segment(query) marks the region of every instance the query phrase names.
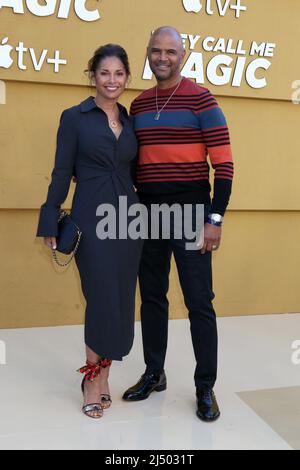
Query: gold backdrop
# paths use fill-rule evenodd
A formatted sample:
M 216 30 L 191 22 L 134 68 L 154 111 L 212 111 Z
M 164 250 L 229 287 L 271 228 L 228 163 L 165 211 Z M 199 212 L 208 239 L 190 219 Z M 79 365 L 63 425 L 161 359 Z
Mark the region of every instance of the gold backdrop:
M 210 1 L 214 14 L 208 14 L 206 2 L 202 0 L 202 10 L 197 13 L 186 10 L 199 8 L 198 2 L 177 0 L 152 1 L 122 0 L 54 1 L 55 9 L 51 16 L 39 16 L 29 11 L 25 0 L 13 2 L 24 10 L 18 14 L 5 4 L 9 0 L 0 0 L 0 123 L 0 246 L 1 260 L 0 283 L 0 328 L 82 323 L 84 313 L 84 302 L 80 289 L 80 283 L 75 264 L 65 271 L 58 271 L 51 262 L 51 254 L 35 236 L 39 208 L 45 199 L 54 159 L 56 133 L 61 110 L 78 103 L 93 93 L 84 72 L 89 58 L 99 45 L 109 42 L 121 43 L 127 50 L 131 60 L 132 80 L 122 100 L 127 107 L 140 90 L 153 86 L 153 81 L 143 79 L 146 45 L 151 31 L 160 25 L 171 24 L 178 28 L 185 40 L 188 61 L 197 58 L 190 73 L 196 70 L 198 79 L 203 73 L 204 83 L 216 96 L 226 115 L 231 132 L 236 172 L 231 203 L 224 222 L 222 247 L 214 256 L 214 288 L 216 295 L 215 305 L 218 315 L 237 315 L 300 312 L 299 270 L 300 206 L 299 175 L 300 171 L 299 142 L 300 106 L 296 104 L 300 97 L 300 34 L 299 30 L 300 4 L 298 0 L 253 0 L 240 2 L 248 8 L 236 18 L 235 1 L 229 2 L 227 11 L 222 17 L 217 7 L 225 7 L 228 0 Z M 173 266 L 169 298 L 171 318 L 182 318 L 186 316 L 176 271 Z M 218 85 L 212 83 L 209 65 L 220 53 L 231 65 L 215 71 L 215 81 L 227 74 L 231 77 L 228 84 Z M 253 88 L 246 74 L 247 66 L 260 59 L 264 61 L 256 64 L 270 64 L 268 70 L 258 69 L 254 78 L 267 82 L 263 88 Z M 101 17 L 95 21 L 85 21 L 76 14 L 80 4 L 85 6 L 85 11 L 98 11 Z M 205 39 L 220 50 L 209 52 L 203 50 Z M 59 59 L 68 63 L 54 67 L 55 51 L 59 51 Z M 260 48 L 261 54 L 249 55 L 254 41 Z M 69 18 L 58 18 L 66 8 L 70 2 Z M 73 183 L 65 207 L 70 207 Z M 232 86 L 239 75 L 241 86 Z

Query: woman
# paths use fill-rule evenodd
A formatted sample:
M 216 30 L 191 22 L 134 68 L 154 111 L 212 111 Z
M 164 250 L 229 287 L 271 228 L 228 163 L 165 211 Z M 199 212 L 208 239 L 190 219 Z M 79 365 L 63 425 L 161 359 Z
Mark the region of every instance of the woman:
M 83 233 L 75 259 L 80 274 L 82 290 L 87 303 L 86 308 L 85 337 L 87 362 L 79 371 L 85 374 L 82 384 L 84 398 L 83 413 L 92 418 L 102 418 L 103 409 L 110 407 L 111 401 L 108 382 L 110 365 L 113 360 L 121 360 L 132 348 L 134 332 L 135 291 L 142 244 L 141 240 L 119 239 L 99 239 L 96 232 L 96 227 L 100 219 L 96 214 L 98 206 L 103 203 L 111 204 L 118 210 L 119 196 L 126 196 L 128 206 L 139 202 L 134 190 L 132 177 L 137 151 L 137 142 L 126 109 L 117 102 L 124 90 L 130 76 L 130 71 L 127 54 L 121 46 L 108 44 L 99 48 L 89 62 L 88 67 L 89 76 L 97 91 L 95 99 L 91 96 L 78 105 L 63 111 L 58 132 L 55 164 L 46 202 L 41 207 L 37 236 L 44 237 L 45 244 L 50 248 L 56 248 L 57 224 L 60 207 L 67 196 L 72 175 L 76 175 L 76 188 L 72 204 L 71 217 Z

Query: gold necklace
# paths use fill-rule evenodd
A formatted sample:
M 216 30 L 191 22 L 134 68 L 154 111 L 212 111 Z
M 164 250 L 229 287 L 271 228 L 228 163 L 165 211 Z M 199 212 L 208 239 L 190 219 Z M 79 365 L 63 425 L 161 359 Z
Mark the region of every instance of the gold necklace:
M 175 94 L 181 84 L 183 77 L 181 77 L 181 79 L 177 86 L 173 92 L 165 103 L 159 111 L 158 104 L 158 86 L 156 86 L 156 106 L 157 112 L 154 118 L 157 122 L 160 118 L 161 114 L 163 110 L 164 109 L 171 99 Z
M 110 127 L 114 128 L 114 129 L 118 127 L 119 125 L 118 118 L 117 120 L 111 119 L 109 115 L 99 106 L 98 105 L 95 98 L 94 97 L 94 101 L 97 106 L 105 112 L 108 118 L 109 124 Z
M 109 119 L 109 123 L 110 127 L 115 128 L 117 128 L 119 126 L 119 122 L 118 121 L 110 120 Z

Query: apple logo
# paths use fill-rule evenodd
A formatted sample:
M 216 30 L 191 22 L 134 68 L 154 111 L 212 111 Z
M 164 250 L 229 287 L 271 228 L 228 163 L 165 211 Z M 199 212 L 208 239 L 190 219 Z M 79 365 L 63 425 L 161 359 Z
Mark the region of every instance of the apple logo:
M 183 5 L 186 11 L 189 12 L 199 13 L 201 11 L 202 7 L 201 1 L 199 0 L 183 0 Z
M 11 50 L 13 50 L 13 47 L 7 44 L 8 40 L 8 37 L 7 37 L 2 40 L 2 44 L 0 47 L 0 67 L 3 67 L 7 69 L 12 65 L 13 61 L 10 56 Z

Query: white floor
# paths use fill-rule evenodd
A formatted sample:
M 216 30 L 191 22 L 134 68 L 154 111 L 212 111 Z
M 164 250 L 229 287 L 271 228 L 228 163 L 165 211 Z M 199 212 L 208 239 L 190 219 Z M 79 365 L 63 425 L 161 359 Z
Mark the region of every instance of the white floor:
M 80 375 L 74 371 L 84 363 L 82 339 L 83 332 L 82 327 L 75 326 L 69 327 L 0 330 L 0 340 L 6 343 L 6 365 L 0 365 L 1 384 L 0 393 L 0 449 L 106 449 L 110 450 L 145 449 L 292 449 L 289 445 L 238 396 L 237 392 L 296 386 L 300 386 L 300 366 L 293 365 L 291 358 L 293 351 L 291 347 L 294 340 L 300 339 L 300 314 L 222 318 L 218 320 L 220 348 L 219 353 L 219 378 L 215 389 L 222 414 L 220 419 L 214 424 L 202 423 L 196 416 L 193 377 L 195 363 L 191 344 L 188 321 L 170 321 L 169 343 L 166 370 L 168 381 L 167 392 L 153 393 L 146 401 L 134 403 L 123 403 L 120 396 L 126 388 L 134 384 L 143 372 L 143 360 L 141 344 L 140 323 L 136 323 L 136 341 L 131 354 L 121 363 L 114 363 L 111 373 L 112 408 L 106 411 L 104 418 L 98 421 L 87 418 L 81 412 Z

